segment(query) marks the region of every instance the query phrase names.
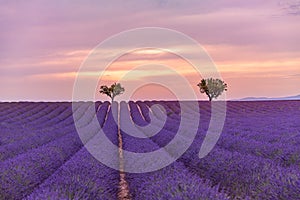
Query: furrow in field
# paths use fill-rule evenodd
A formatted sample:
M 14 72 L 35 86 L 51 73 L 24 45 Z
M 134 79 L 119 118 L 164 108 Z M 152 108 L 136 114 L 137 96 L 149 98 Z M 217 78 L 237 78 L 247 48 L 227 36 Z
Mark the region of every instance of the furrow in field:
M 70 122 L 68 126 L 66 126 L 60 127 L 59 125 L 60 123 L 55 124 L 54 126 L 50 127 L 43 126 L 43 123 L 38 123 L 38 127 L 37 125 L 26 126 L 20 127 L 15 127 L 14 125 L 10 125 L 12 126 L 8 128 L 2 128 L 0 131 L 4 133 L 0 137 L 1 146 L 10 144 L 16 142 L 20 142 L 25 139 L 28 140 L 28 138 L 35 137 L 39 137 L 39 134 L 44 134 L 44 132 L 49 133 L 52 131 L 56 132 L 59 129 L 63 129 L 58 131 L 66 131 L 64 130 L 70 127 L 73 127 L 73 120 L 71 114 L 69 118 Z
M 3 111 L 0 119 L 1 119 L 1 121 L 5 119 L 10 118 L 16 115 L 19 115 L 25 112 L 26 112 L 32 108 L 33 108 L 34 105 L 33 104 L 28 102 L 26 103 L 20 103 L 18 102 L 10 103 L 5 102 L 1 105 L 8 105 L 8 108 Z
M 27 152 L 28 153 L 21 154 L 11 159 L 5 161 L 0 164 L 0 180 L 1 184 L 0 193 L 2 199 L 8 198 L 19 199 L 24 197 L 30 193 L 33 189 L 35 187 L 48 177 L 66 161 L 82 147 L 82 142 L 85 143 L 98 131 L 94 125 L 87 122 L 82 121 L 81 129 L 87 133 L 84 138 L 84 141 L 80 140 L 76 132 L 70 133 L 64 136 L 59 139 Z
M 12 113 L 12 115 L 11 116 L 7 116 L 5 122 L 10 123 L 14 123 L 14 125 L 21 125 L 26 124 L 26 121 L 35 114 L 40 112 L 44 110 L 47 110 L 47 106 L 48 107 L 46 103 L 33 103 L 30 107 L 32 108 L 25 108 L 24 112 L 20 113 Z
M 36 134 L 32 136 L 24 138 L 24 139 L 2 146 L 0 146 L 0 160 L 3 161 L 6 159 L 11 158 L 21 153 L 25 153 L 30 150 L 53 141 L 58 139 L 71 132 L 76 132 L 76 130 L 73 123 L 73 126 L 67 127 L 56 127 L 55 129 L 51 130 L 47 128 L 41 130 Z M 107 108 L 107 105 L 105 105 L 102 110 L 102 112 L 106 112 Z M 102 125 L 103 121 L 99 123 Z
M 225 193 L 217 191 L 219 190 L 218 186 L 212 187 L 210 182 L 190 173 L 182 163 L 176 161 L 167 167 L 154 172 L 135 174 L 127 173 L 126 175 L 132 196 L 132 199 L 205 199 L 230 199 Z M 154 151 L 160 148 L 157 143 L 148 138 L 138 139 L 133 137 L 122 131 L 124 149 L 134 152 L 145 153 L 149 151 Z M 126 103 L 121 102 L 121 111 L 120 115 L 121 119 L 121 127 L 124 122 L 123 126 L 129 126 L 130 121 L 124 119 L 127 117 L 131 117 L 131 122 L 135 122 L 141 124 L 143 118 L 138 113 L 134 104 L 130 103 L 127 106 Z M 139 168 L 143 168 L 143 161 L 137 160 L 132 167 Z M 147 165 L 155 164 L 157 160 L 152 160 L 153 163 L 147 163 Z M 168 130 L 165 134 L 170 133 Z M 130 110 L 130 112 L 128 108 L 134 108 Z M 126 157 L 124 157 L 125 161 L 126 163 Z M 142 134 L 148 134 L 141 132 Z
M 67 198 L 76 199 L 116 199 L 117 197 L 119 175 L 119 171 L 110 168 L 104 165 L 93 157 L 84 146 L 80 150 L 71 157 L 50 176 L 46 179 L 38 186 L 34 190 L 31 194 L 30 194 L 24 199 L 48 199 L 46 198 L 55 199 Z M 103 131 L 117 144 L 117 126 L 114 122 L 111 115 L 111 111 L 109 111 L 108 121 L 105 122 L 103 126 Z M 116 158 L 115 162 L 118 162 L 118 152 L 113 153 L 114 152 L 101 152 L 106 154 L 112 158 Z M 98 117 L 106 117 L 105 108 L 100 108 Z M 93 136 L 86 144 L 87 145 L 93 140 Z M 107 104 L 105 104 L 107 110 Z
M 299 180 L 299 175 L 296 169 L 292 168 L 282 168 L 271 160 L 249 155 L 245 155 L 247 162 L 242 159 L 243 155 L 238 152 L 229 152 L 222 148 L 216 146 L 213 152 L 219 152 L 218 156 L 213 156 L 208 158 L 202 162 L 197 156 L 199 148 L 193 149 L 192 153 L 186 153 L 180 160 L 190 169 L 201 177 L 212 180 L 214 184 L 221 183 L 222 188 L 226 189 L 232 196 L 245 198 L 247 195 L 256 198 L 275 198 L 276 196 L 280 196 L 286 199 L 289 193 L 295 199 L 299 191 L 295 185 L 296 185 Z M 166 138 L 162 138 L 159 140 L 153 140 L 161 146 L 164 146 L 163 142 Z M 219 163 L 224 163 L 224 166 L 214 165 L 219 157 L 223 157 Z M 266 181 L 268 183 L 264 186 L 257 183 Z M 272 170 L 266 172 L 264 171 L 270 166 Z M 229 169 L 229 165 L 233 165 L 233 169 Z M 197 147 L 201 142 L 201 138 L 199 139 Z M 248 166 L 251 162 L 254 166 L 250 167 Z M 274 176 L 274 174 L 286 174 L 282 175 Z M 289 176 L 295 177 L 291 180 Z M 231 170 L 230 173 L 225 170 Z M 244 173 L 243 176 L 238 173 Z M 285 188 L 279 190 L 277 188 Z M 217 170 L 214 172 L 211 170 Z M 209 154 L 213 155 L 213 153 Z

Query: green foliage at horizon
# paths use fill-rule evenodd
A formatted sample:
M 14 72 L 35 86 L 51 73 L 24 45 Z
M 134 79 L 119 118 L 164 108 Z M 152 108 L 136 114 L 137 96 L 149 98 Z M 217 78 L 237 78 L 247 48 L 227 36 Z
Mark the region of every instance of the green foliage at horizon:
M 200 88 L 200 92 L 203 93 L 205 93 L 208 97 L 210 102 L 211 101 L 215 98 L 215 99 L 222 94 L 223 91 L 227 91 L 227 84 L 223 81 L 219 79 L 207 78 L 209 79 L 202 79 L 200 83 L 199 83 L 196 85 Z
M 110 97 L 112 102 L 113 102 L 115 97 L 118 95 L 122 94 L 125 90 L 121 85 L 120 83 L 115 83 L 113 84 L 109 87 L 105 85 L 103 85 L 100 87 L 100 91 L 99 92 L 106 95 Z

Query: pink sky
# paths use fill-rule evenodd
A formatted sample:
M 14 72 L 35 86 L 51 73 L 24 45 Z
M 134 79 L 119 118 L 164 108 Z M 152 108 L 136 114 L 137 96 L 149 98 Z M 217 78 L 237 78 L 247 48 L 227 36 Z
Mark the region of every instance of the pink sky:
M 101 42 L 113 35 L 128 29 L 153 26 L 174 29 L 191 37 L 204 47 L 213 60 L 224 80 L 229 86 L 226 99 L 235 99 L 249 96 L 258 97 L 262 96 L 271 97 L 291 96 L 300 94 L 300 11 L 288 9 L 289 1 L 273 0 L 255 0 L 249 1 L 237 0 L 195 1 L 166 0 L 96 1 L 1 1 L 0 8 L 0 90 L 1 94 L 0 101 L 15 101 L 26 100 L 41 101 L 71 100 L 74 82 L 78 69 L 90 51 Z M 175 68 L 179 68 L 184 76 L 188 78 L 199 99 L 207 98 L 197 90 L 196 84 L 200 81 L 198 76 L 185 69 L 184 62 L 165 53 L 145 52 L 126 55 L 111 65 L 107 74 L 99 84 L 109 84 L 118 81 L 118 77 L 136 65 L 159 62 L 163 62 Z M 166 89 L 157 89 L 157 86 L 146 86 L 134 92 L 133 99 L 164 99 L 173 98 L 172 94 Z M 177 85 L 172 76 L 161 71 L 154 72 L 146 70 L 128 80 L 134 84 L 150 79 L 155 73 L 155 78 L 170 78 L 170 84 Z M 115 46 L 114 49 L 103 50 L 103 56 L 113 53 L 122 47 Z M 108 98 L 96 94 L 96 98 L 104 101 Z

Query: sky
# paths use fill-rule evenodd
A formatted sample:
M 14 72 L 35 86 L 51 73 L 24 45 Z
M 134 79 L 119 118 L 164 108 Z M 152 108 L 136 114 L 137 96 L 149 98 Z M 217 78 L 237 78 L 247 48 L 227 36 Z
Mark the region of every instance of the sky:
M 26 1 L 12 1 L 0 0 L 0 101 L 69 101 L 73 99 L 74 84 L 81 66 L 95 48 L 100 44 L 115 35 L 131 29 L 147 27 L 159 27 L 174 30 L 184 34 L 198 42 L 210 57 L 222 78 L 228 85 L 226 99 L 236 99 L 246 97 L 274 97 L 291 96 L 300 94 L 300 22 L 300 1 L 296 0 L 253 0 L 249 1 L 239 0 L 198 0 L 157 0 L 99 1 L 93 0 L 81 1 L 77 0 L 47 1 L 30 0 Z M 163 49 L 133 49 L 111 62 L 93 89 L 97 100 L 109 100 L 98 92 L 100 85 L 118 82 L 127 83 L 138 87 L 135 91 L 124 90 L 133 100 L 170 99 L 176 98 L 177 93 L 171 90 L 176 87 L 176 91 L 184 91 L 186 87 L 191 87 L 199 99 L 208 99 L 205 95 L 200 93 L 196 85 L 203 78 L 193 70 L 185 59 Z M 102 48 L 99 56 L 104 59 L 110 57 L 126 47 L 126 42 L 120 44 L 116 44 L 110 48 Z M 171 68 L 187 79 L 190 86 L 179 83 L 175 75 L 168 71 L 155 65 L 162 64 Z M 189 52 L 195 59 L 201 59 L 200 53 L 194 51 L 188 46 L 180 45 L 175 47 L 181 51 Z M 104 68 L 96 62 L 93 71 L 86 71 L 86 78 L 98 76 L 98 71 Z M 162 86 L 154 83 L 163 80 L 169 85 Z M 139 70 L 134 67 L 149 65 Z M 129 73 L 125 80 L 120 78 Z M 141 38 L 145 40 L 150 38 Z

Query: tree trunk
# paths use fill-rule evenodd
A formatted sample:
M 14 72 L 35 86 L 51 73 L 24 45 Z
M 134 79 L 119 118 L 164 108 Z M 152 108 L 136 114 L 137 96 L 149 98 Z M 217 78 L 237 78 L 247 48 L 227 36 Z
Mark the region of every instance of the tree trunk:
M 100 104 L 97 109 L 96 113 L 98 113 L 99 109 L 100 111 L 101 104 Z
M 209 97 L 209 101 L 212 101 L 212 97 L 210 95 Z

